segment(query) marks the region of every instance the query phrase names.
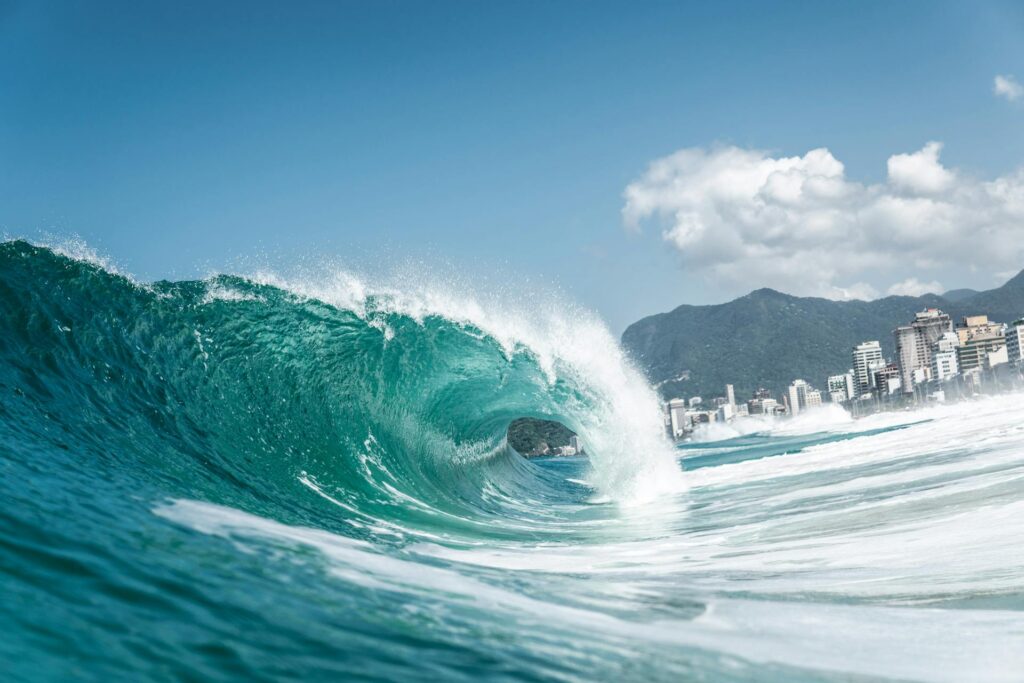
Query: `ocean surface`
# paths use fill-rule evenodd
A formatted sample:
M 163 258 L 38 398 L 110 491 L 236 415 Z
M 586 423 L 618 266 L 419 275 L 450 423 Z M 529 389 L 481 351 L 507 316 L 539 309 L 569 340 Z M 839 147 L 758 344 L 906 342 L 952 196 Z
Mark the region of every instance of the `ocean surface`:
M 344 273 L 298 280 L 264 273 L 182 282 L 139 283 L 85 253 L 12 242 L 0 246 L 0 681 L 874 681 L 1023 681 L 1024 672 L 1024 397 L 1018 395 L 854 421 L 840 410 L 821 409 L 787 422 L 753 421 L 710 430 L 680 449 L 664 439 L 658 400 L 601 323 L 584 313 L 522 302 L 526 311 L 423 283 L 374 284 Z M 557 419 L 581 434 L 590 457 L 526 461 L 505 445 L 506 425 L 521 415 Z

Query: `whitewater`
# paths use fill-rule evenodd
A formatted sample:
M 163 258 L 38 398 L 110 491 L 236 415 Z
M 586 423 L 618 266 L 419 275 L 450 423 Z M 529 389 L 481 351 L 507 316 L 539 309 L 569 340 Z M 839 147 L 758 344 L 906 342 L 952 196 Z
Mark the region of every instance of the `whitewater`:
M 680 448 L 666 440 L 658 397 L 598 318 L 574 307 L 510 302 L 421 281 L 375 283 L 342 271 L 300 278 L 265 272 L 143 284 L 80 252 L 8 240 L 0 246 L 0 676 L 5 681 L 505 680 L 510 681 L 1022 681 L 1024 673 L 1024 396 L 1014 395 L 854 420 L 841 410 L 822 409 L 789 421 L 751 421 L 707 430 Z M 558 420 L 581 435 L 589 457 L 525 460 L 505 443 L 508 423 L 523 416 Z

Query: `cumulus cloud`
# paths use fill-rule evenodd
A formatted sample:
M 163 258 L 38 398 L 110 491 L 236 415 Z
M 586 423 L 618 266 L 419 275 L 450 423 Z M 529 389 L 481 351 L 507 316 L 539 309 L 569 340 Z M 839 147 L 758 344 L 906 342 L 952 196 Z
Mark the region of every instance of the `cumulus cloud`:
M 890 157 L 887 163 L 889 180 L 896 186 L 911 193 L 934 194 L 948 190 L 955 182 L 955 174 L 943 167 L 939 161 L 942 144 L 937 142 L 929 142 L 918 152 L 907 154 L 897 154 Z
M 1024 87 L 1016 79 L 1013 75 L 997 75 L 994 80 L 993 91 L 996 96 L 1002 97 L 1010 101 L 1014 101 L 1024 96 Z
M 940 294 L 945 291 L 941 284 L 937 281 L 924 282 L 912 277 L 894 284 L 888 288 L 887 294 L 891 295 L 906 296 L 919 296 L 930 293 L 936 294 Z
M 903 293 L 938 285 L 915 280 L 922 272 L 946 269 L 1002 271 L 1024 268 L 1024 169 L 992 180 L 980 180 L 941 165 L 941 143 L 929 142 L 920 151 L 892 155 L 887 162 L 888 175 L 884 183 L 864 184 L 847 178 L 843 164 L 824 148 L 812 150 L 802 156 L 776 157 L 762 151 L 734 147 L 688 148 L 652 162 L 644 174 L 625 189 L 622 213 L 626 229 L 637 231 L 650 222 L 661 226 L 663 238 L 679 252 L 684 266 L 735 293 L 766 284 L 794 293 L 840 299 L 877 297 L 876 285 Z

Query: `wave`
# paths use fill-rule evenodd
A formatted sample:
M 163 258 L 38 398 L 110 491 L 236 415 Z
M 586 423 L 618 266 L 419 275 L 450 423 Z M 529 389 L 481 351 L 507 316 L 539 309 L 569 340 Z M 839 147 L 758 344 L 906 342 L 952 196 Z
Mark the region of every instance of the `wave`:
M 662 430 L 657 398 L 622 355 L 608 330 L 594 317 L 548 313 L 531 319 L 440 288 L 375 286 L 342 271 L 320 279 L 291 280 L 264 272 L 248 278 L 221 274 L 201 281 L 138 284 L 80 247 L 53 250 L 17 240 L 0 245 L 0 362 L 6 387 L 15 387 L 20 400 L 4 409 L 2 439 L 89 454 L 101 468 L 109 462 L 137 468 L 135 476 L 173 480 L 177 488 L 216 502 L 273 502 L 289 509 L 311 488 L 338 506 L 348 525 L 365 529 L 404 526 L 435 530 L 456 522 L 490 530 L 476 515 L 515 515 L 528 502 L 566 495 L 565 485 L 511 452 L 504 441 L 509 422 L 523 416 L 559 420 L 581 435 L 591 453 L 588 483 L 601 499 L 629 503 L 648 499 L 681 482 Z

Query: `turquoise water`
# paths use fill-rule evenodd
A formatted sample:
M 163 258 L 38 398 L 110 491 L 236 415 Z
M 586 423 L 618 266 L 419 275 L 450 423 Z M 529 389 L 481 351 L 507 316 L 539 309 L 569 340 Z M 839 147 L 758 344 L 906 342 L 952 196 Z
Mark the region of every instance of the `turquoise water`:
M 0 675 L 10 681 L 467 680 L 945 681 L 1024 680 L 1024 432 L 1021 396 L 855 422 L 830 410 L 787 423 L 760 423 L 748 434 L 721 432 L 677 450 L 663 442 L 657 400 L 600 324 L 555 312 L 534 326 L 517 314 L 435 291 L 427 295 L 370 287 L 347 276 L 314 284 L 271 277 L 216 277 L 197 282 L 139 284 L 94 263 L 15 241 L 0 246 Z M 582 434 L 592 457 L 525 461 L 503 444 L 506 424 L 523 414 L 558 419 Z

